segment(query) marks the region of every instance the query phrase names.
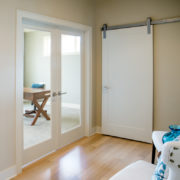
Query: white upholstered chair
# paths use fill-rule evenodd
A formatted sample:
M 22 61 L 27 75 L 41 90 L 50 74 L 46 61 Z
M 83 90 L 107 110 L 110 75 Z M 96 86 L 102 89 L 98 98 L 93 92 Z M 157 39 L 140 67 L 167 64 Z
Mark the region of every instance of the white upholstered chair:
M 110 180 L 151 180 L 152 176 L 156 166 L 150 163 L 143 161 L 140 160 L 128 166 L 122 170 L 120 171 L 112 177 L 111 176 Z M 157 149 L 162 151 L 162 159 L 164 163 L 166 163 L 169 168 L 169 173 L 168 180 L 180 180 L 180 142 L 168 142 L 164 144 L 161 145 L 163 146 L 157 146 L 161 148 L 159 149 Z
M 156 150 L 159 152 L 161 152 L 163 147 L 163 144 L 162 139 L 165 133 L 168 133 L 165 131 L 154 131 L 152 134 L 153 145 L 152 154 L 152 164 L 154 164 L 155 160 L 155 156 Z

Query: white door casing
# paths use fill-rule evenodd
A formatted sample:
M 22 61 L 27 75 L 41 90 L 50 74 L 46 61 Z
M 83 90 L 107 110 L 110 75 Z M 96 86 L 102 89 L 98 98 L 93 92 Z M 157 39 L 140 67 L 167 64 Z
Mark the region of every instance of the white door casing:
M 57 28 L 60 27 L 66 27 L 66 29 L 70 28 L 71 29 L 75 29 L 79 31 L 84 31 L 84 50 L 85 48 L 84 58 L 85 70 L 86 68 L 84 79 L 85 79 L 84 100 L 84 107 L 85 111 L 84 120 L 84 124 L 85 128 L 84 135 L 89 136 L 92 132 L 92 125 L 91 114 L 92 110 L 91 109 L 92 97 L 91 92 L 92 94 L 92 29 L 91 27 L 76 23 L 58 19 L 45 16 L 25 11 L 17 10 L 17 33 L 16 38 L 17 36 L 16 47 L 16 158 L 17 174 L 22 171 L 23 159 L 23 126 L 22 113 L 23 106 L 22 102 L 23 96 L 23 40 L 23 22 L 29 21 L 31 25 L 32 21 L 36 24 L 40 23 L 43 27 L 52 26 Z M 59 140 L 57 135 L 59 131 L 57 127 L 59 126 L 58 122 L 53 124 L 53 128 L 56 128 L 53 138 L 54 138 L 54 144 L 55 144 L 54 150 L 60 148 L 59 144 Z M 57 58 L 59 52 L 54 52 L 52 56 Z M 58 32 L 54 29 L 53 34 L 56 36 Z M 58 105 L 56 103 L 56 108 L 53 109 L 57 112 Z M 50 144 L 48 145 L 51 149 L 54 145 Z M 54 87 L 54 90 L 58 91 L 58 87 Z M 41 153 L 37 156 L 39 157 L 42 155 Z M 55 74 L 54 79 L 58 76 Z M 41 146 L 42 149 L 47 147 Z M 54 66 L 58 67 L 54 63 L 53 67 Z M 56 43 L 55 46 L 59 46 Z M 33 149 L 36 151 L 39 149 Z

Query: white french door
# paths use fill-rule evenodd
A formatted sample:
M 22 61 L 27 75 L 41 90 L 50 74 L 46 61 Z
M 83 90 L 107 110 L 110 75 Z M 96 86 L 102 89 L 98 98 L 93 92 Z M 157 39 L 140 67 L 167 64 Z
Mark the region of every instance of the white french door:
M 24 84 L 23 88 L 27 90 L 28 88 L 28 95 L 24 95 L 23 102 L 23 138 L 24 142 L 23 151 L 23 164 L 26 164 L 41 157 L 46 154 L 66 145 L 84 136 L 85 135 L 84 126 L 84 108 L 83 110 L 84 102 L 84 74 L 83 51 L 83 33 L 64 31 L 57 29 L 25 25 L 23 30 L 24 32 Z M 34 106 L 33 102 L 29 96 L 33 96 L 33 93 L 37 91 L 49 91 L 49 98 L 43 108 L 44 112 L 49 116 L 49 119 L 41 113 L 38 117 L 36 122 L 32 124 L 39 108 Z M 43 104 L 43 99 L 37 99 L 39 105 Z M 30 114 L 33 110 L 37 112 Z M 44 85 L 38 89 L 39 86 Z
M 144 27 L 139 27 L 115 30 L 107 31 L 107 35 L 106 39 L 103 39 L 103 66 L 102 101 L 102 130 L 103 134 L 105 134 L 141 141 L 147 142 L 151 142 L 152 127 L 153 97 L 153 48 L 152 29 L 151 34 L 147 34 L 147 26 L 142 26 Z
M 66 145 L 84 136 L 84 113 L 83 115 L 84 109 L 84 81 L 83 76 L 84 78 L 84 64 L 82 60 L 83 58 L 83 34 L 75 32 L 61 31 L 59 35 L 60 49 L 61 54 L 60 55 L 60 60 L 58 66 L 58 85 L 59 93 L 62 94 L 58 97 L 59 121 L 60 125 L 59 136 L 59 144 L 61 147 Z
M 52 92 L 56 91 L 57 87 L 56 82 L 56 72 L 55 67 L 57 66 L 56 49 L 56 44 L 54 43 L 56 40 L 56 34 L 53 29 L 30 25 L 24 25 L 23 30 L 24 43 L 24 47 L 23 76 L 24 81 L 23 84 L 24 93 L 23 102 L 23 115 L 22 119 L 23 123 L 23 164 L 26 164 L 34 160 L 39 158 L 44 155 L 55 150 L 56 130 L 55 132 L 56 124 L 56 116 L 57 112 L 56 108 L 57 104 L 57 100 L 52 96 Z M 40 106 L 45 103 L 43 109 L 47 116 L 47 117 L 42 114 L 38 115 L 35 124 L 34 122 L 39 109 L 34 103 L 35 98 Z M 39 91 L 41 94 L 44 90 L 48 92 L 41 99 L 37 98 L 39 94 L 34 95 L 35 92 Z M 44 101 L 45 96 L 48 98 L 47 102 Z

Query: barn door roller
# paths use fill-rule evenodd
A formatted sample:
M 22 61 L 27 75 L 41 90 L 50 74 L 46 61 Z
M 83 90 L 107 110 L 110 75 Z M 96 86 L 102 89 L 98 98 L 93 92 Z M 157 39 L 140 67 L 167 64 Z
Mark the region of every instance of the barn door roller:
M 180 17 L 165 19 L 152 21 L 150 17 L 149 16 L 145 22 L 136 23 L 132 24 L 119 25 L 113 26 L 109 26 L 106 24 L 105 23 L 101 29 L 103 32 L 103 38 L 105 39 L 107 35 L 106 32 L 108 30 L 112 30 L 121 29 L 134 27 L 147 26 L 147 33 L 150 34 L 151 32 L 151 25 L 167 24 L 168 23 L 180 22 Z

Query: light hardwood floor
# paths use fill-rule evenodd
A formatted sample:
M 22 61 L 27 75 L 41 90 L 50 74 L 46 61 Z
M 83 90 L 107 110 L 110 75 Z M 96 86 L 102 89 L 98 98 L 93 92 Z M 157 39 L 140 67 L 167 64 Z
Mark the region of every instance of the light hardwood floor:
M 15 180 L 106 180 L 120 170 L 129 164 L 135 161 L 140 159 L 145 160 L 150 162 L 151 158 L 151 151 L 152 145 L 150 144 L 123 139 L 115 137 L 100 135 L 101 134 L 96 134 L 88 138 L 86 137 L 61 149 L 50 155 L 34 163 L 23 169 L 23 173 L 12 179 Z

